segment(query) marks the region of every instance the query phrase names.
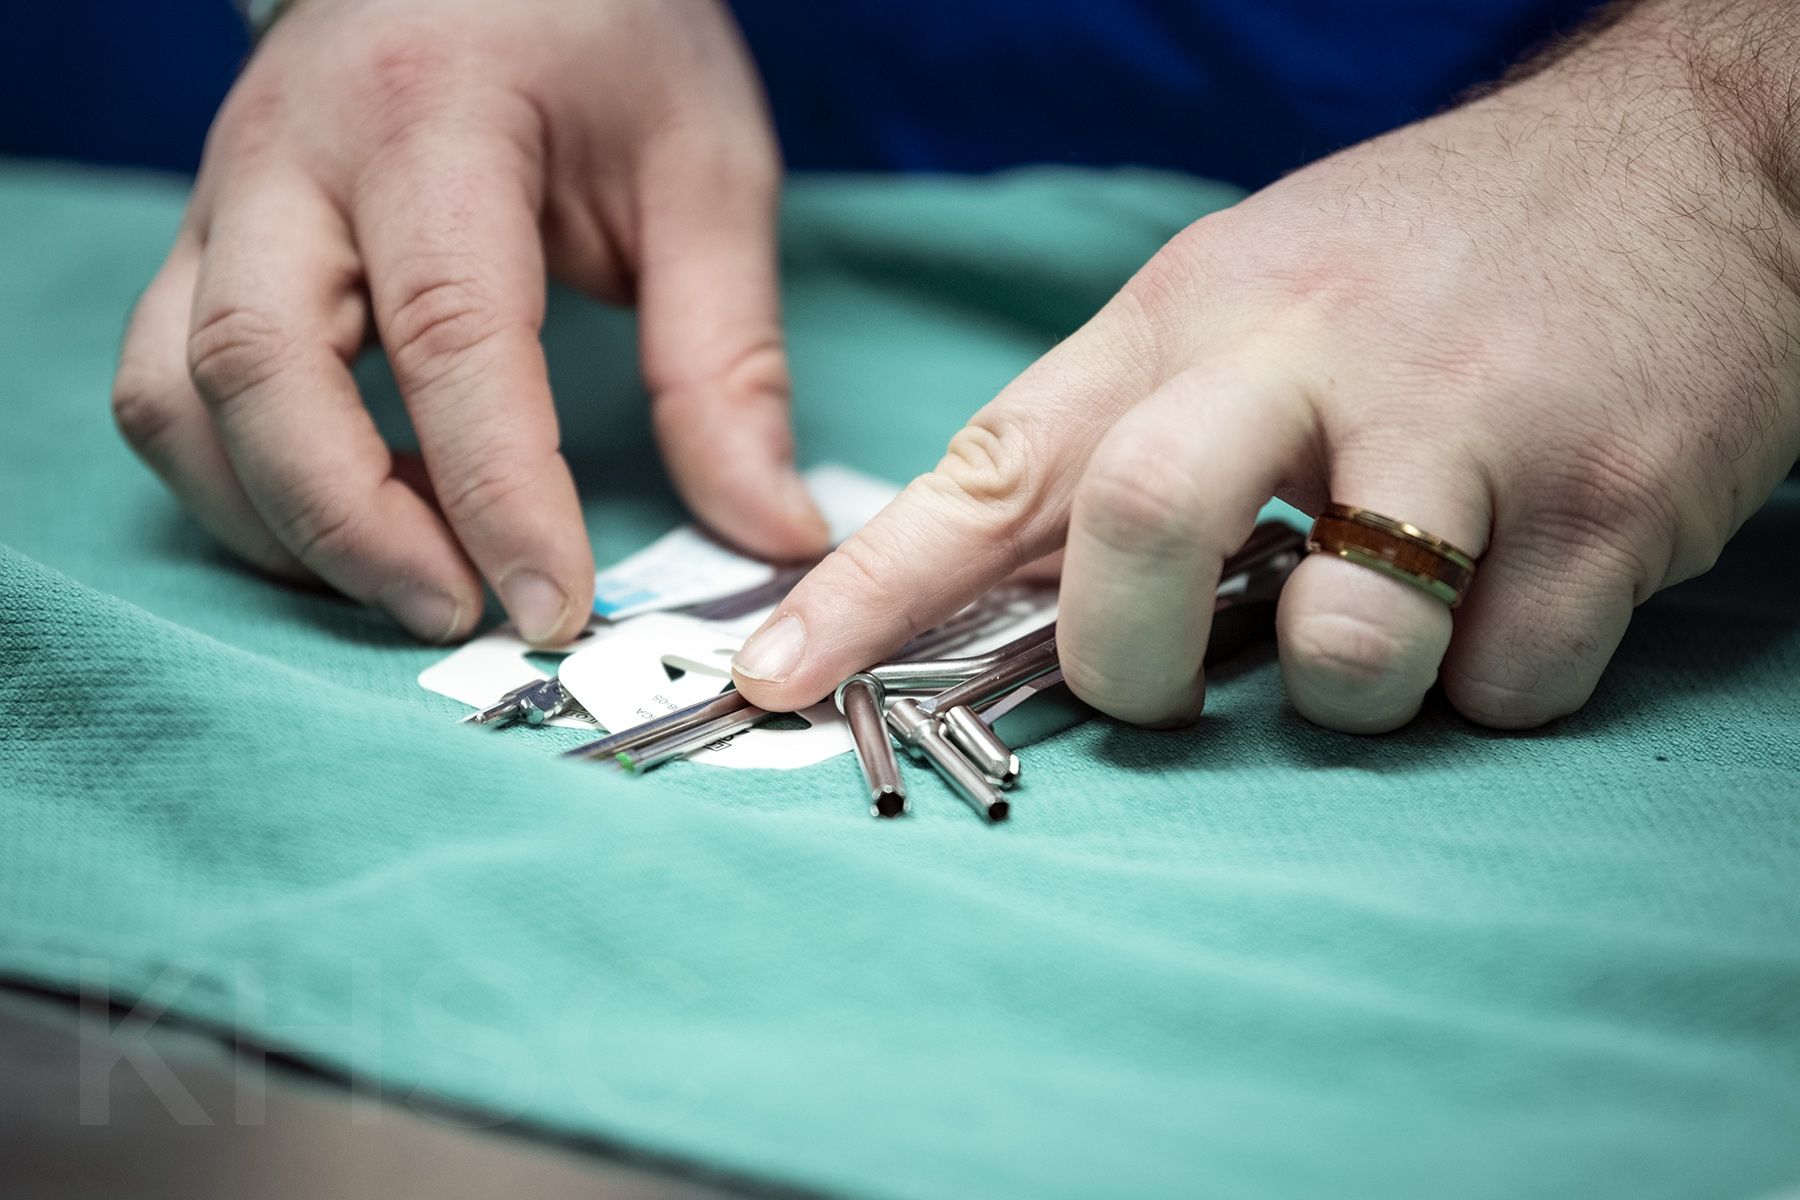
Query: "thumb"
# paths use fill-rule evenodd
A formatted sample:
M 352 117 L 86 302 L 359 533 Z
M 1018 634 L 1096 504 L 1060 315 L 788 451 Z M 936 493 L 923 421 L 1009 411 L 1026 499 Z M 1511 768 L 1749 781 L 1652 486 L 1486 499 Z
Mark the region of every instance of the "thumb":
M 796 474 L 789 410 L 789 377 L 780 321 L 775 224 L 777 174 L 773 163 L 711 166 L 699 174 L 690 163 L 647 190 L 639 269 L 640 351 L 659 445 L 678 492 L 701 521 L 754 554 L 777 559 L 802 559 L 822 554 L 830 541 L 825 521 Z

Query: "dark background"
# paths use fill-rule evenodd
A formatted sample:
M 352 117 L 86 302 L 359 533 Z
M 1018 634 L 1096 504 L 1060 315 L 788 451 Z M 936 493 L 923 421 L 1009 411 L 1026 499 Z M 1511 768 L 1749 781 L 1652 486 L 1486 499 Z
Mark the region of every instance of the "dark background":
M 1442 108 L 1469 86 L 1494 77 L 1532 47 L 1577 25 L 1593 0 L 826 0 L 740 0 L 734 5 L 769 86 L 786 154 L 793 168 L 983 171 L 1021 162 L 1138 163 L 1182 168 L 1254 186 L 1325 152 Z M 228 0 L 5 0 L 0 26 L 0 153 L 193 170 L 208 121 L 248 51 L 248 39 Z

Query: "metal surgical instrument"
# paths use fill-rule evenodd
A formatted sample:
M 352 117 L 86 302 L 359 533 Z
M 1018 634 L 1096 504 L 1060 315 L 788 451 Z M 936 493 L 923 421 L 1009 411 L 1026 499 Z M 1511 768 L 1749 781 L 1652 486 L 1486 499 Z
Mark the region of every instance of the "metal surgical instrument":
M 1215 611 L 1231 609 L 1266 598 L 1258 585 L 1266 580 L 1278 585 L 1304 553 L 1305 535 L 1279 522 L 1265 522 L 1256 526 L 1242 548 L 1223 562 Z M 867 673 L 880 680 L 888 691 L 931 691 L 958 686 L 1055 637 L 1053 622 L 983 654 L 958 658 L 888 662 L 869 668 Z M 1224 639 L 1233 645 L 1214 650 L 1215 655 L 1232 652 L 1240 638 Z M 937 701 L 932 707 L 942 709 L 944 705 Z
M 961 796 L 991 821 L 1005 820 L 1011 808 L 999 789 L 1017 781 L 1020 760 L 980 714 L 985 708 L 1007 708 L 1006 698 L 1035 683 L 1038 689 L 1061 678 L 1054 621 L 995 649 L 967 657 L 885 662 L 848 677 L 833 698 L 848 722 L 875 815 L 896 817 L 907 810 L 906 793 L 888 731 L 916 757 L 929 761 Z M 1305 549 L 1303 534 L 1273 521 L 1257 526 L 1239 551 L 1224 562 L 1215 601 L 1214 632 L 1207 659 L 1235 653 L 1266 628 L 1268 606 Z M 615 762 L 638 773 L 728 738 L 774 715 L 731 690 L 567 752 L 567 757 Z M 976 632 L 983 619 L 972 607 L 915 639 L 901 653 L 919 653 Z
M 996 786 L 1005 789 L 1016 783 L 1021 769 L 1019 758 L 994 731 L 985 720 L 970 707 L 964 705 L 948 709 L 939 719 L 947 739 Z
M 489 727 L 499 727 L 519 721 L 535 726 L 565 715 L 587 716 L 586 712 L 556 677 L 532 681 L 505 693 L 494 704 L 463 717 L 460 723 Z
M 1010 658 L 1054 638 L 1053 622 L 982 654 L 958 658 L 889 662 L 870 667 L 867 673 L 876 678 L 890 691 L 931 691 L 955 686 L 996 667 Z
M 651 740 L 640 739 L 614 749 L 611 757 L 633 772 L 646 771 L 743 731 L 774 715 L 771 711 L 754 706 L 733 690 L 713 699 L 714 706 L 729 696 L 739 696 L 737 704 L 704 720 L 684 720 Z M 991 701 L 1057 668 L 1053 640 L 1044 640 L 1052 625 L 1019 641 L 1034 643 L 1023 653 L 1004 658 L 995 668 L 948 692 L 920 701 L 923 711 L 933 716 L 944 697 L 957 697 L 955 705 L 980 705 Z M 897 815 L 905 811 L 904 789 L 898 783 L 897 767 L 889 773 L 879 761 L 878 741 L 865 729 L 862 739 L 856 737 L 856 721 L 851 721 L 852 735 L 866 774 L 872 761 L 885 784 L 890 775 L 897 791 L 891 795 L 875 795 L 876 779 L 870 778 L 872 806 L 878 815 Z M 585 748 L 581 757 L 598 758 L 604 739 Z M 850 721 L 850 712 L 842 707 L 844 697 L 839 693 L 840 710 Z M 981 720 L 970 712 L 969 717 L 978 725 Z M 881 809 L 897 805 L 894 814 Z M 995 770 L 1005 770 L 1003 758 Z M 1012 776 L 1018 775 L 1015 759 Z M 864 700 L 853 701 L 860 708 Z
M 875 670 L 851 675 L 838 686 L 833 698 L 849 724 L 859 765 L 870 790 L 872 814 L 884 817 L 900 816 L 907 811 L 906 795 L 883 712 L 886 702 L 886 688 Z M 992 784 L 1004 788 L 1016 782 L 1021 768 L 1017 757 L 970 706 L 953 708 L 937 721 L 945 744 L 940 751 L 920 750 L 947 772 L 954 769 L 950 757 L 960 759 Z M 1045 643 L 1047 630 L 1037 630 L 1010 645 L 1024 645 L 1027 653 Z M 954 780 L 967 772 L 952 777 L 952 786 L 988 813 L 994 799 L 981 792 L 973 798 Z M 975 656 L 979 662 L 1006 661 L 1005 648 L 991 655 Z M 927 734 L 921 729 L 912 731 L 909 747 L 918 747 Z M 932 717 L 917 700 L 909 700 L 921 716 Z M 903 717 L 910 719 L 911 710 L 901 709 Z
M 936 719 L 911 698 L 900 698 L 887 707 L 886 720 L 895 735 L 915 756 L 927 759 L 953 789 L 989 822 L 999 822 L 1007 819 L 1011 805 L 989 779 L 947 740 Z
M 845 717 L 851 733 L 858 762 L 869 789 L 872 814 L 881 817 L 897 817 L 907 812 L 906 793 L 883 714 L 885 689 L 880 680 L 869 673 L 863 672 L 847 677 L 834 692 L 835 705 Z
M 775 714 L 749 703 L 733 690 L 713 699 L 715 705 L 729 696 L 740 696 L 736 704 L 704 720 L 686 719 L 652 739 L 642 739 L 613 748 L 612 757 L 628 770 L 643 772 L 750 728 Z M 934 717 L 940 706 L 979 705 L 993 700 L 1057 668 L 1052 625 L 1018 640 L 1030 644 L 1024 652 L 1010 655 L 988 671 L 948 691 L 919 702 L 923 712 Z M 866 766 L 878 752 L 867 732 L 859 746 L 859 758 Z M 570 754 L 588 758 L 598 757 L 607 738 Z M 891 807 L 895 801 L 872 795 L 872 804 L 878 814 L 885 803 Z M 898 795 L 899 812 L 905 809 L 903 788 Z M 970 712 L 969 717 L 979 724 L 979 719 Z
M 698 725 L 629 747 L 616 753 L 613 758 L 621 767 L 634 772 L 644 772 L 736 734 L 775 714 L 746 703 L 737 710 L 720 715 Z
M 1054 624 L 1034 633 L 1035 643 L 1020 651 L 1012 653 L 990 668 L 947 689 L 920 701 L 921 709 L 931 716 L 959 706 L 977 707 L 999 699 L 1017 688 L 1059 669 Z
M 565 752 L 563 757 L 582 760 L 616 762 L 635 772 L 642 772 L 754 726 L 774 714 L 751 703 L 733 688 L 665 715 Z M 914 639 L 906 649 L 922 652 L 960 638 L 991 617 L 978 611 L 961 613 Z
M 719 718 L 754 710 L 757 721 L 768 715 L 767 711 L 755 707 L 736 690 L 728 690 L 717 695 L 567 751 L 562 756 L 568 758 L 613 762 L 618 755 L 679 734 L 687 734 Z

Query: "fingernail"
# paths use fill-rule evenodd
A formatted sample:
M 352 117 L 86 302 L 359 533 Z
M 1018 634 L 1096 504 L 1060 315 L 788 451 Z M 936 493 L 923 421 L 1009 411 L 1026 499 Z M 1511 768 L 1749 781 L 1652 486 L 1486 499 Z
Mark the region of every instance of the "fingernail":
M 783 682 L 799 664 L 804 649 L 805 637 L 804 627 L 798 617 L 790 614 L 752 636 L 733 658 L 733 670 L 747 677 L 770 682 Z
M 500 598 L 520 635 L 527 642 L 546 642 L 558 629 L 567 610 L 569 598 L 566 592 L 545 575 L 533 569 L 520 569 L 509 574 L 499 585 Z
M 446 593 L 432 586 L 420 583 L 406 583 L 393 586 L 381 593 L 377 600 L 400 624 L 417 637 L 430 642 L 446 642 L 459 633 L 461 622 L 461 607 Z

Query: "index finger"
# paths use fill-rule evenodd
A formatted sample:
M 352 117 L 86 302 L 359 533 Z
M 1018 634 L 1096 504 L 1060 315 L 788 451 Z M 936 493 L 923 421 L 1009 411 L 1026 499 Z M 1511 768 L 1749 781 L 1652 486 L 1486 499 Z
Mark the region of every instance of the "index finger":
M 937 468 L 914 481 L 869 524 L 822 561 L 787 597 L 733 661 L 737 685 L 756 705 L 776 710 L 795 710 L 828 694 L 840 679 L 895 651 L 916 634 L 940 622 L 1024 565 L 1056 548 L 1063 539 L 1075 484 L 1101 428 L 1152 387 L 1159 368 L 1150 359 L 1107 353 L 1124 314 L 1110 305 L 1080 331 L 1027 370 L 955 435 Z
M 449 130 L 422 130 L 396 151 L 359 201 L 354 214 L 378 329 L 413 422 L 436 496 L 457 537 L 528 642 L 557 642 L 575 636 L 591 609 L 594 567 L 573 479 L 563 457 L 539 334 L 544 314 L 546 285 L 532 165 L 512 139 Z

